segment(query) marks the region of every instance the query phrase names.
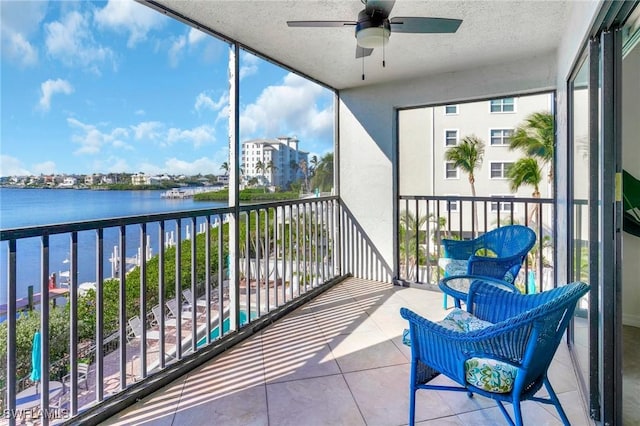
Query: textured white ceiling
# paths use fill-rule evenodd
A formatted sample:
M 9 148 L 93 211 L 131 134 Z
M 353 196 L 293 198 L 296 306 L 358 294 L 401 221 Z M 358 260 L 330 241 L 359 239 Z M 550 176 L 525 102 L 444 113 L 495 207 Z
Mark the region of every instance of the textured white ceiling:
M 385 49 L 386 67 L 382 68 L 382 49 L 376 49 L 371 56 L 364 59 L 366 80 L 362 81 L 362 59 L 355 59 L 356 42 L 353 27 L 337 28 L 288 28 L 286 20 L 355 20 L 363 5 L 360 0 L 295 0 L 283 1 L 159 0 L 155 3 L 213 30 L 293 69 L 301 72 L 331 87 L 342 89 L 447 72 L 472 69 L 492 64 L 507 63 L 524 57 L 543 56 L 556 50 L 569 12 L 570 2 L 560 1 L 429 1 L 397 0 L 390 17 L 423 16 L 462 19 L 463 23 L 455 34 L 392 34 L 389 43 Z

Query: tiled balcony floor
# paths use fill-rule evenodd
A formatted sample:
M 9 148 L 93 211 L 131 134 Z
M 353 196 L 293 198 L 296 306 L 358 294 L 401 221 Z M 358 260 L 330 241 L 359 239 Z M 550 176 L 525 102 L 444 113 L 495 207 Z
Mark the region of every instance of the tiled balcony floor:
M 439 320 L 447 314 L 442 308 L 442 294 L 352 278 L 341 283 L 246 341 L 108 420 L 103 424 L 118 425 L 144 424 L 167 425 L 400 425 L 408 422 L 408 393 L 410 349 L 401 343 L 401 334 L 407 323 L 399 315 L 399 308 L 405 306 L 433 320 Z M 497 425 L 506 423 L 494 402 L 480 396 L 469 398 L 463 393 L 427 391 L 417 391 L 416 421 L 423 425 Z M 577 383 L 566 346 L 561 345 L 550 370 L 550 379 L 573 426 L 589 424 L 577 387 Z M 561 425 L 554 407 L 533 402 L 524 402 L 523 409 L 525 424 L 546 425 Z M 448 380 L 438 376 L 439 381 L 443 383 Z

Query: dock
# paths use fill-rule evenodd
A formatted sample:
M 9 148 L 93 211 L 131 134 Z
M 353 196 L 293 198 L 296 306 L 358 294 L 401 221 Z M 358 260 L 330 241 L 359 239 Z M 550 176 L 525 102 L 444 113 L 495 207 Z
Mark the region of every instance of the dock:
M 69 292 L 69 288 L 55 288 L 49 290 L 49 299 L 54 300 L 60 297 L 65 297 Z M 29 309 L 29 297 L 25 297 L 16 300 L 16 311 L 19 312 L 24 311 Z M 33 309 L 37 305 L 41 303 L 42 298 L 41 293 L 34 293 L 32 301 L 33 305 Z M 8 304 L 0 304 L 0 316 L 6 315 L 8 311 Z

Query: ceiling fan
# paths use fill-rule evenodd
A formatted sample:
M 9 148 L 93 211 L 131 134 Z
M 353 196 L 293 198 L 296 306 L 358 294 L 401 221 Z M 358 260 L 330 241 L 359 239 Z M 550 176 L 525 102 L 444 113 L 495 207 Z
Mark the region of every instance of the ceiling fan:
M 358 15 L 357 21 L 287 21 L 288 27 L 342 27 L 355 26 L 355 36 L 357 41 L 356 58 L 370 56 L 375 47 L 383 47 L 388 43 L 391 33 L 455 33 L 463 20 L 428 17 L 398 17 L 388 18 L 396 0 L 361 0 L 365 7 Z

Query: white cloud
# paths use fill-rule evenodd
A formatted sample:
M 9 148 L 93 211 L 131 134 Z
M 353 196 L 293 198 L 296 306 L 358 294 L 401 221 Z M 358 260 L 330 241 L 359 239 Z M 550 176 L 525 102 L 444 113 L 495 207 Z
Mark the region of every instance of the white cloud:
M 0 176 L 6 177 L 11 176 L 25 176 L 33 174 L 28 170 L 26 169 L 20 160 L 14 157 L 7 155 L 0 155 Z
M 199 43 L 205 39 L 207 35 L 203 32 L 202 31 L 195 28 L 190 28 L 188 35 L 188 39 L 189 45 L 195 45 Z
M 69 94 L 73 93 L 74 89 L 72 85 L 68 81 L 60 79 L 53 80 L 49 79 L 41 84 L 41 96 L 39 102 L 39 108 L 47 112 L 50 108 L 51 104 L 51 99 L 53 95 L 60 93 L 69 95 Z
M 167 159 L 162 166 L 155 166 L 151 164 L 147 164 L 141 165 L 142 169 L 146 173 L 161 173 L 193 175 L 199 173 L 204 174 L 219 173 L 220 165 L 211 160 L 210 158 L 202 157 L 193 161 L 187 161 L 174 158 Z
M 194 107 L 199 112 L 204 109 L 208 109 L 215 112 L 227 106 L 229 101 L 229 97 L 227 92 L 224 92 L 218 99 L 214 101 L 206 92 L 202 92 L 196 97 L 196 101 Z
M 72 135 L 72 141 L 80 145 L 80 148 L 73 153 L 77 155 L 84 154 L 94 155 L 100 153 L 105 146 L 111 146 L 117 149 L 128 148 L 128 144 L 121 139 L 128 138 L 129 134 L 126 128 L 116 128 L 108 132 L 103 132 L 94 125 L 90 124 L 85 124 L 74 118 L 67 118 L 69 126 L 79 131 Z
M 240 121 L 240 129 L 242 141 L 254 137 L 273 137 L 285 135 L 294 135 L 305 138 L 311 138 L 330 137 L 333 126 L 333 111 L 332 104 L 321 110 L 318 105 L 322 100 L 329 101 L 331 94 L 320 86 L 294 74 L 290 73 L 285 76 L 283 84 L 270 86 L 265 88 L 254 103 L 246 106 L 241 112 Z
M 146 114 L 145 110 L 141 109 L 138 110 L 133 113 L 136 115 L 142 116 Z
M 187 38 L 184 36 L 180 36 L 174 39 L 168 51 L 169 62 L 172 67 L 177 67 L 178 64 L 183 51 L 187 43 Z
M 141 140 L 145 139 L 154 141 L 160 138 L 164 126 L 161 122 L 153 121 L 148 122 L 142 122 L 137 125 L 131 127 L 134 132 L 134 138 L 137 140 Z
M 100 159 L 95 160 L 92 164 L 91 170 L 99 171 L 103 171 L 109 173 L 137 172 L 139 170 L 133 170 L 130 166 L 127 160 L 123 158 L 115 156 L 110 156 L 105 159 L 100 158 Z
M 46 162 L 39 163 L 34 165 L 33 168 L 34 174 L 54 174 L 56 171 L 56 163 L 52 161 L 44 161 Z
M 258 71 L 259 58 L 252 54 L 246 52 L 242 52 L 240 56 L 240 64 L 241 64 L 239 72 L 239 79 L 241 80 L 246 77 L 256 74 Z
M 215 142 L 215 135 L 214 137 L 215 129 L 212 127 L 207 125 L 203 125 L 193 129 L 181 130 L 183 129 L 170 128 L 167 135 L 167 143 L 172 144 L 178 142 L 191 142 L 196 149 L 207 143 Z
M 11 58 L 15 60 L 22 66 L 28 66 L 35 65 L 38 61 L 38 50 L 30 42 L 26 40 L 22 34 L 15 33 L 8 36 L 7 35 L 8 41 L 5 45 L 4 38 L 3 39 L 3 52 L 6 52 Z
M 39 1 L 2 1 L 2 13 L 0 13 L 0 30 L 1 46 L 2 55 L 17 63 L 21 66 L 30 66 L 35 65 L 38 61 L 38 50 L 29 40 L 30 36 L 36 34 L 39 29 L 40 22 L 44 19 L 47 7 L 47 2 Z
M 94 40 L 90 23 L 90 15 L 84 15 L 77 11 L 71 11 L 64 16 L 61 21 L 55 21 L 45 25 L 45 43 L 48 53 L 51 57 L 59 60 L 67 66 L 72 67 L 79 66 L 100 75 L 99 65 L 114 58 L 114 53 L 110 48 L 101 46 Z
M 155 29 L 161 28 L 167 20 L 162 14 L 146 6 L 144 6 L 134 1 L 109 0 L 105 7 L 96 11 L 94 15 L 95 22 L 99 25 L 117 32 L 122 31 L 129 33 L 127 47 L 132 48 L 139 42 L 145 40 L 149 32 Z

